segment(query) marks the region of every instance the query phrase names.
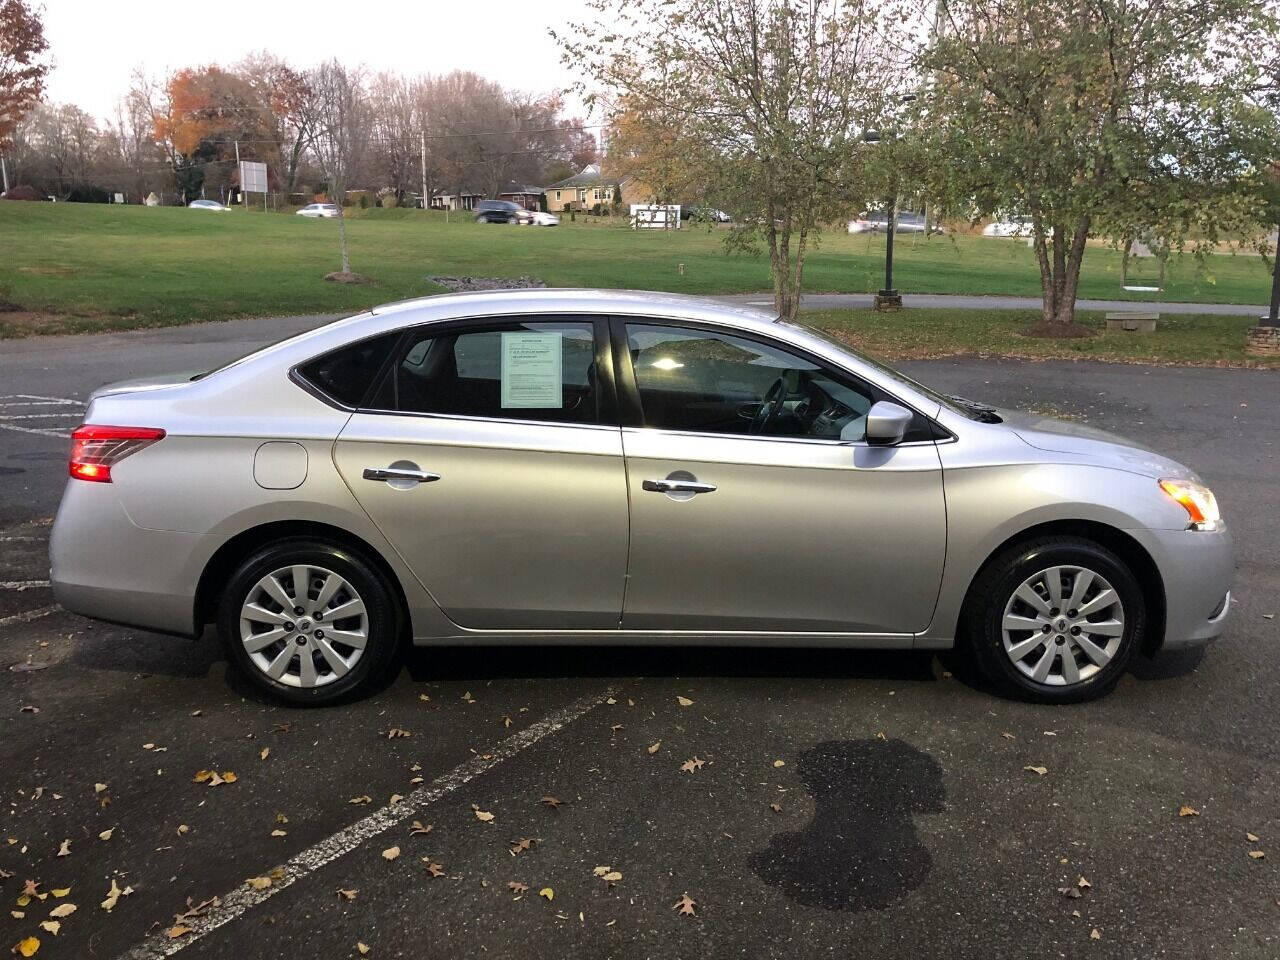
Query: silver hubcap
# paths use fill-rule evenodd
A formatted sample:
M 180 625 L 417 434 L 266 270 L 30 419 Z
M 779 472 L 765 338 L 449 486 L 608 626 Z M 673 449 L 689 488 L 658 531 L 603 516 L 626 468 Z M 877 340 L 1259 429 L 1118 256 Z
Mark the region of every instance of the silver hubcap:
M 311 688 L 334 682 L 349 672 L 362 655 L 367 644 L 369 624 L 365 605 L 355 589 L 336 573 L 313 565 L 295 565 L 277 569 L 257 582 L 249 591 L 240 613 L 240 634 L 245 649 L 254 665 L 273 680 L 293 687 Z
M 1124 630 L 1124 612 L 1118 593 L 1101 575 L 1080 566 L 1054 566 L 1041 571 L 1028 578 L 1016 589 L 1006 605 L 1002 621 L 1003 643 L 1006 654 L 1021 673 L 1038 683 L 1065 686 L 1089 680 L 1113 658 L 1120 647 Z

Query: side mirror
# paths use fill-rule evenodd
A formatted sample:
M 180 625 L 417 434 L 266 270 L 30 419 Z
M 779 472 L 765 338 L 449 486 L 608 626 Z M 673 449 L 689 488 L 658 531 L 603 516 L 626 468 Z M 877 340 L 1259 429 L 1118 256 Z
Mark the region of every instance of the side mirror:
M 865 441 L 871 445 L 891 446 L 901 442 L 913 419 L 913 415 L 911 411 L 895 403 L 887 401 L 878 401 L 869 409 L 866 419 Z

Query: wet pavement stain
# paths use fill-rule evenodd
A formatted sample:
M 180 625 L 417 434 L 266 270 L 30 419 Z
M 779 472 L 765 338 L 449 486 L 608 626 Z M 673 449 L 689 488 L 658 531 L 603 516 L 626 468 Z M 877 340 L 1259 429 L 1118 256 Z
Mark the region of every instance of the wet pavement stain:
M 844 911 L 883 909 L 924 884 L 932 867 L 932 856 L 921 843 L 912 817 L 916 814 L 943 812 L 946 797 L 940 765 L 929 755 L 900 740 L 862 739 L 819 743 L 800 755 L 797 774 L 815 802 L 814 818 L 802 830 L 774 835 L 767 848 L 752 856 L 751 867 L 764 882 L 779 888 L 785 896 L 804 905 Z

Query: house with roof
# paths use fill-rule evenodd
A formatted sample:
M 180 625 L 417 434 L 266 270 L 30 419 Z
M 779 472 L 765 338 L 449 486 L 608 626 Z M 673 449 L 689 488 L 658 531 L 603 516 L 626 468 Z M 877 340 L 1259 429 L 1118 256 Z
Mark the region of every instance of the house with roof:
M 454 191 L 441 190 L 433 193 L 431 200 L 431 209 L 460 210 L 472 210 L 477 203 L 486 198 L 483 192 L 464 188 Z
M 590 210 L 598 204 L 602 210 L 610 210 L 621 193 L 621 207 L 633 202 L 642 202 L 641 198 L 632 196 L 637 186 L 630 176 L 617 177 L 603 172 L 599 164 L 589 164 L 573 176 L 544 187 L 548 211 L 561 212 L 572 210 Z
M 535 211 L 540 209 L 540 202 L 543 192 L 543 188 L 538 186 L 510 181 L 498 192 L 497 199 L 513 202 L 528 210 Z

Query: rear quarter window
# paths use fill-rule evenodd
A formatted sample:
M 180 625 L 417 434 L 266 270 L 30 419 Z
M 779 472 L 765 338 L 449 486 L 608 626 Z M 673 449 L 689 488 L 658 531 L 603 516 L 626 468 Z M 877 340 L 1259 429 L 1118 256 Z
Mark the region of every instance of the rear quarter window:
M 345 346 L 300 365 L 297 369 L 297 375 L 317 392 L 345 407 L 358 407 L 367 395 L 383 365 L 400 338 L 400 331 L 395 331 Z

